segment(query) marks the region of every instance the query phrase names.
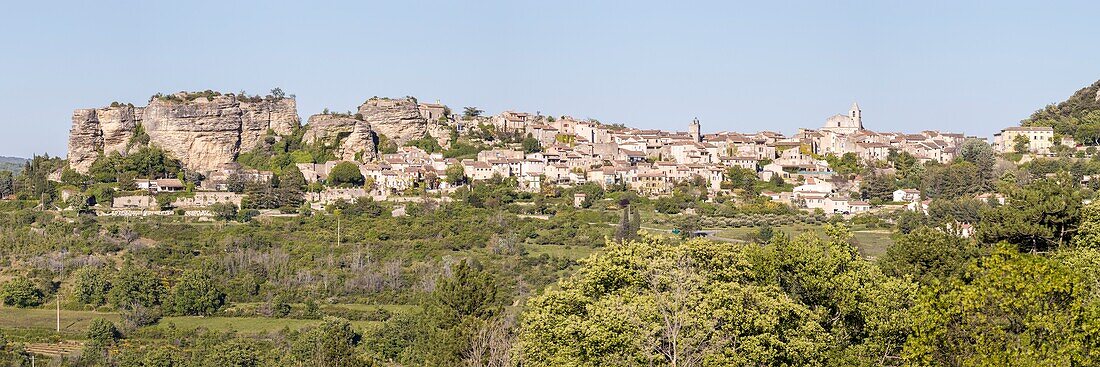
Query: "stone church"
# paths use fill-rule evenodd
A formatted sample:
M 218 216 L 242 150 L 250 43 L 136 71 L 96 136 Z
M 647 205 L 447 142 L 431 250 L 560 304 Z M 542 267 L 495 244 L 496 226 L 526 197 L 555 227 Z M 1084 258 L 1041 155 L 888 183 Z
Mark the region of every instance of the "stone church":
M 823 130 L 831 131 L 838 134 L 851 134 L 863 130 L 861 111 L 857 103 L 854 102 L 848 114 L 849 115 L 838 114 L 828 117 L 825 124 L 822 129 Z

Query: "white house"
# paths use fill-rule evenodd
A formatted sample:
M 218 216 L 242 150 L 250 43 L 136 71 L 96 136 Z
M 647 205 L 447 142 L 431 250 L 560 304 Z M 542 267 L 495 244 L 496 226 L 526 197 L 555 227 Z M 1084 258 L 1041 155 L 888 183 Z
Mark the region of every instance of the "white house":
M 920 200 L 921 194 L 920 190 L 912 189 L 900 189 L 893 192 L 893 202 L 915 202 Z

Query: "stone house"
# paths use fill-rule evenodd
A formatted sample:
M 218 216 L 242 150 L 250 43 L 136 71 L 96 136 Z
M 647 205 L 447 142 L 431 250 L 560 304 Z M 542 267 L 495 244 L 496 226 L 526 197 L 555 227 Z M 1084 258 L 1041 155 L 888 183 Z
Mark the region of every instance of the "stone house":
M 440 119 L 446 119 L 450 117 L 446 115 L 447 108 L 445 105 L 438 103 L 422 103 L 418 105 L 420 115 L 430 122 L 440 121 Z
M 183 190 L 185 186 L 181 180 L 177 179 L 159 179 L 154 181 L 154 185 L 149 188 L 157 192 L 178 192 Z
M 921 196 L 921 191 L 914 189 L 897 189 L 892 194 L 892 201 L 897 202 L 915 202 L 920 200 Z
M 1028 138 L 1028 152 L 1039 154 L 1050 154 L 1050 149 L 1054 143 L 1054 130 L 1050 127 L 1020 127 L 1009 127 L 994 135 L 994 149 L 1000 153 L 1008 153 L 1015 152 L 1015 140 L 1019 135 Z

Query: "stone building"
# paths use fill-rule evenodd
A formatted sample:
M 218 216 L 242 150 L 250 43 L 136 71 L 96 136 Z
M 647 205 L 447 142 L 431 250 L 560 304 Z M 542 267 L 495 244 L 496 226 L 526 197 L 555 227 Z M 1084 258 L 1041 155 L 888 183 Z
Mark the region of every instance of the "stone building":
M 697 142 L 697 143 L 702 142 L 701 127 L 699 120 L 695 117 L 689 126 L 689 133 L 691 137 L 692 141 Z
M 1000 153 L 1015 152 L 1015 141 L 1018 136 L 1022 136 L 1028 138 L 1028 152 L 1040 154 L 1049 154 L 1050 150 L 1054 143 L 1054 132 L 1052 127 L 1009 127 L 994 135 L 994 147 L 996 151 Z
M 837 114 L 827 118 L 826 122 L 822 130 L 827 130 L 842 134 L 851 134 L 863 130 L 862 117 L 861 110 L 857 103 L 853 103 L 847 115 Z

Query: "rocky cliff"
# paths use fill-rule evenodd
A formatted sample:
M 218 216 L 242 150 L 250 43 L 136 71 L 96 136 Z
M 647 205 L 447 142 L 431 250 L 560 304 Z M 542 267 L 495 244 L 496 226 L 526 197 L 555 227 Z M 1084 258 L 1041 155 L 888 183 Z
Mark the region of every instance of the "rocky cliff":
M 357 152 L 361 161 L 367 161 L 375 159 L 378 155 L 376 143 L 377 137 L 369 123 L 346 115 L 334 114 L 317 114 L 309 117 L 303 137 L 303 142 L 307 144 L 313 144 L 321 142 L 327 145 L 336 147 L 334 152 L 337 157 L 343 160 L 355 160 Z
M 240 153 L 249 151 L 260 145 L 268 131 L 284 136 L 293 134 L 300 125 L 295 99 L 244 97 L 207 91 L 200 93 L 180 93 L 152 98 L 146 107 L 114 104 L 110 107 L 74 110 L 69 142 L 69 161 L 71 168 L 85 174 L 100 155 L 115 152 L 125 154 L 141 146 L 132 140 L 142 130 L 149 144 L 163 149 L 189 169 L 201 172 L 211 171 L 226 163 L 235 161 Z M 367 161 L 378 158 L 378 134 L 384 135 L 399 145 L 429 134 L 445 145 L 449 132 L 444 125 L 424 118 L 415 98 L 382 98 L 374 97 L 359 106 L 357 116 L 338 114 L 317 114 L 309 118 L 303 137 L 305 143 L 323 142 L 334 148 L 335 155 L 341 159 Z
M 152 98 L 147 107 L 143 108 L 126 105 L 94 109 L 81 109 L 74 111 L 69 142 L 69 164 L 76 171 L 86 173 L 99 155 L 117 151 L 123 153 L 133 147 L 130 141 L 140 125 L 148 136 L 150 144 L 159 147 L 181 161 L 186 168 L 202 172 L 215 169 L 223 163 L 233 162 L 239 153 L 254 148 L 269 129 L 282 136 L 292 133 L 300 124 L 294 99 L 265 99 L 251 98 L 240 100 L 234 95 L 209 94 L 197 97 L 183 92 L 172 96 Z
M 416 101 L 411 98 L 402 98 L 396 99 L 375 97 L 368 100 L 358 108 L 358 112 L 376 133 L 383 135 L 401 145 L 410 140 L 422 138 L 428 131 L 428 122 L 421 114 Z

